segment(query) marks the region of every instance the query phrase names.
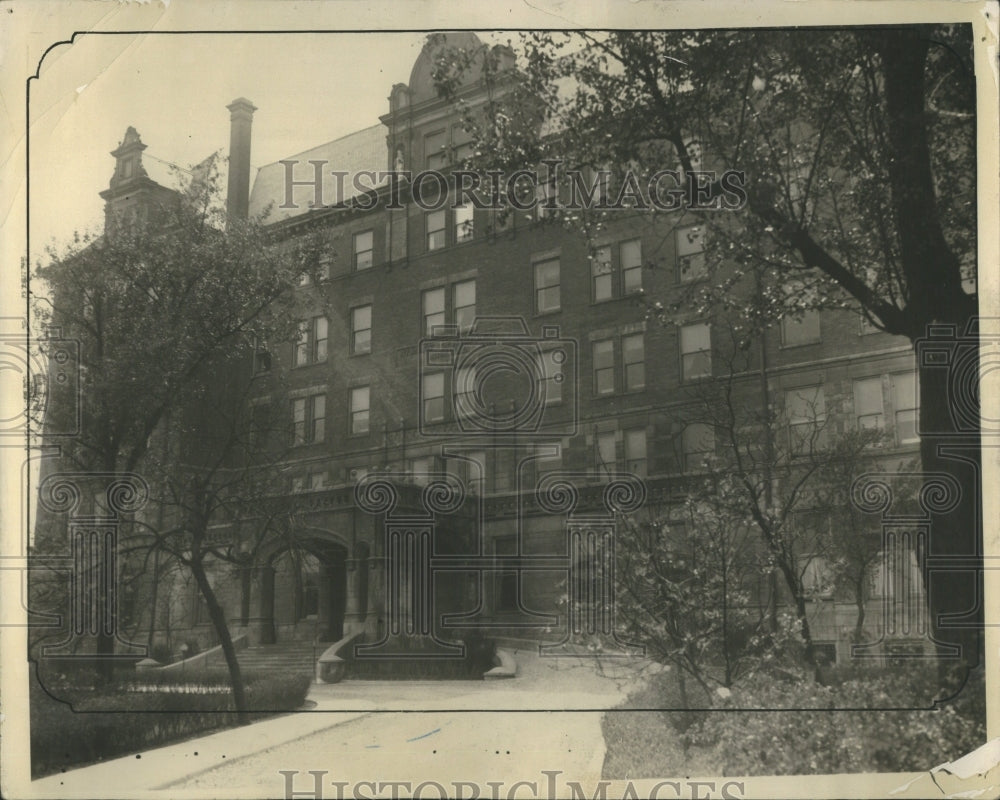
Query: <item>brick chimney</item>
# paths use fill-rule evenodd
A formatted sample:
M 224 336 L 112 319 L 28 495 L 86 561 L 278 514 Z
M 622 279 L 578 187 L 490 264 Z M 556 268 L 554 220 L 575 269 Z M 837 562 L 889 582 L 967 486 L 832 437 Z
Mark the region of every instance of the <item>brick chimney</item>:
M 253 114 L 257 109 L 248 99 L 240 97 L 227 106 L 231 113 L 231 136 L 230 140 L 227 203 L 227 213 L 230 218 L 244 219 L 248 217 L 250 178 L 251 129 Z

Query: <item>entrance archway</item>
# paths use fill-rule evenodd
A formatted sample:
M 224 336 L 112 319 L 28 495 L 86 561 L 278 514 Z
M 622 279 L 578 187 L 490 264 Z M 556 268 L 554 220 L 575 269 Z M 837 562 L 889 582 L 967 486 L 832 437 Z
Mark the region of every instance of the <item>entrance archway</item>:
M 296 548 L 283 547 L 273 552 L 260 569 L 259 590 L 258 640 L 263 644 L 299 639 L 333 642 L 343 637 L 347 592 L 347 549 L 337 542 L 317 537 L 299 541 Z

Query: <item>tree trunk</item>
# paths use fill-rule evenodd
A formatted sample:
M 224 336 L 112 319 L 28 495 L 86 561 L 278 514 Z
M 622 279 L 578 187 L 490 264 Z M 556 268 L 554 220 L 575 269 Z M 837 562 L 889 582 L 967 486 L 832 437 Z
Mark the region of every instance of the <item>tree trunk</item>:
M 239 724 L 249 724 L 249 711 L 241 671 L 224 612 L 208 580 L 203 562 L 196 557 L 191 563 L 191 571 L 206 602 L 210 618 L 218 636 L 228 669 L 233 697 Z
M 926 555 L 939 563 L 921 563 L 931 619 L 929 627 L 937 646 L 942 680 L 948 684 L 964 681 L 966 670 L 980 663 L 984 614 L 982 603 L 983 571 L 941 569 L 940 559 L 959 560 L 981 565 L 981 493 L 978 388 L 978 342 L 960 341 L 965 329 L 959 329 L 959 341 L 942 342 L 951 354 L 948 365 L 924 364 L 919 366 L 921 457 L 923 472 L 943 473 L 954 479 L 959 497 L 946 497 L 932 505 L 933 495 L 928 491 L 921 504 L 930 512 L 931 524 Z
M 857 612 L 853 641 L 854 644 L 859 644 L 863 642 L 864 632 L 864 625 L 866 617 L 865 601 L 866 603 L 865 590 L 866 570 L 863 570 L 859 575 L 855 585 L 855 600 Z

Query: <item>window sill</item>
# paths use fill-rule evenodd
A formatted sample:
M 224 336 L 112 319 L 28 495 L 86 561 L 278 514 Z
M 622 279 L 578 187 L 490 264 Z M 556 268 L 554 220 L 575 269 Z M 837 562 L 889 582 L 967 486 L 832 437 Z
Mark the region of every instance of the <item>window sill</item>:
M 817 345 L 822 343 L 822 338 L 804 342 L 788 343 L 783 343 L 779 345 L 779 350 L 786 350 Z

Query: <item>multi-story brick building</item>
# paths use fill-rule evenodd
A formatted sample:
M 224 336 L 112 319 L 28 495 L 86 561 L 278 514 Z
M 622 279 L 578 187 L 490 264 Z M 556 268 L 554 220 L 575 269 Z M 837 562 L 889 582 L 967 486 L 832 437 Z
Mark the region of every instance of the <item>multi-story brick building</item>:
M 717 447 L 707 426 L 690 420 L 691 388 L 706 385 L 726 367 L 714 354 L 724 345 L 725 316 L 705 317 L 684 308 L 665 325 L 647 312 L 650 298 L 668 305 L 704 277 L 702 229 L 667 215 L 618 212 L 592 241 L 547 220 L 545 207 L 512 214 L 451 203 L 423 208 L 403 186 L 398 204 L 389 202 L 385 184 L 374 195 L 350 188 L 351 176 L 397 170 L 449 170 L 470 152 L 458 113 L 433 89 L 433 46 L 426 46 L 406 84 L 392 87 L 389 111 L 378 124 L 259 169 L 249 193 L 252 104 L 241 99 L 233 103 L 229 208 L 256 214 L 269 208 L 275 246 L 318 231 L 329 238 L 329 252 L 295 290 L 301 324 L 299 341 L 262 348 L 253 368 L 280 375 L 281 395 L 261 394 L 253 402 L 287 420 L 286 484 L 274 488 L 294 505 L 297 547 L 279 541 L 240 580 L 221 570 L 215 584 L 235 630 L 257 643 L 336 639 L 362 629 L 373 643 L 394 632 L 427 630 L 444 639 L 482 628 L 500 636 L 560 641 L 596 622 L 570 619 L 562 597 L 580 581 L 579 569 L 613 539 L 615 508 L 604 489 L 627 473 L 642 479 L 645 509 L 668 516 L 704 455 Z M 880 426 L 889 435 L 884 457 L 897 466 L 917 453 L 915 372 L 911 344 L 868 327 L 856 311 L 809 311 L 774 328 L 741 384 L 745 403 L 760 403 L 763 389 L 786 413 L 787 431 L 829 417 L 829 432 Z M 159 625 L 169 622 L 173 648 L 186 639 L 215 643 L 193 587 L 178 586 L 160 593 Z M 811 604 L 815 640 L 845 658 L 855 612 L 851 600 L 820 592 Z M 142 158 L 129 136 L 119 150 L 109 203 L 121 195 L 127 160 Z M 870 639 L 881 637 L 881 598 L 871 596 Z M 546 493 L 560 475 L 575 491 L 575 504 L 556 490 Z M 465 496 L 447 498 L 442 481 Z M 379 482 L 395 501 L 378 496 Z M 436 482 L 441 496 L 424 491 Z

